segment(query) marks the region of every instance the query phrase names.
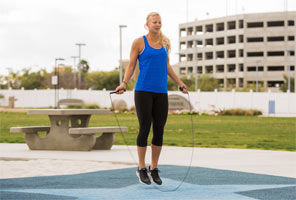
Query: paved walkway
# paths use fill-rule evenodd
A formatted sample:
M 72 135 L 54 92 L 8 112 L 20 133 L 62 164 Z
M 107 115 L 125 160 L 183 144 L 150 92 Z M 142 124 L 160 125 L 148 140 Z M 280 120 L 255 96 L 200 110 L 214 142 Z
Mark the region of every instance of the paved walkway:
M 164 147 L 162 151 L 159 164 L 164 165 L 171 165 L 188 166 L 190 162 L 191 154 L 193 150 L 193 155 L 192 166 L 206 167 L 209 168 L 230 170 L 270 175 L 290 177 L 296 178 L 296 152 L 282 151 L 256 150 L 217 148 L 194 148 L 194 150 L 191 147 Z M 112 165 L 117 164 L 136 165 L 137 154 L 135 146 L 114 145 L 111 150 L 93 150 L 88 152 L 78 151 L 35 151 L 29 150 L 26 144 L 8 144 L 2 143 L 0 146 L 0 158 L 29 159 L 49 159 L 62 160 L 85 161 L 89 161 L 110 162 L 110 167 L 112 170 Z M 148 146 L 147 153 L 147 163 L 150 163 L 150 156 L 151 152 Z M 107 165 L 105 169 L 110 169 Z
M 22 170 L 25 174 L 27 169 L 23 169 L 26 162 L 32 161 L 29 170 L 38 169 L 41 173 L 25 178 L 0 178 L 0 194 L 2 199 L 202 199 L 221 200 L 268 199 L 275 200 L 296 199 L 296 152 L 235 149 L 205 148 L 194 148 L 192 167 L 188 177 L 180 188 L 174 192 L 161 192 L 172 190 L 178 186 L 186 173 L 190 162 L 192 148 L 164 147 L 160 160 L 160 168 L 164 183 L 161 187 L 154 185 L 148 186 L 139 184 L 135 175 L 136 165 L 135 161 L 136 155 L 136 146 L 113 146 L 112 150 L 104 151 L 77 152 L 73 151 L 30 151 L 25 144 L 0 144 L 1 174 L 17 174 L 17 170 Z M 68 169 L 72 165 L 76 165 L 84 171 L 72 171 L 65 173 L 64 166 Z M 86 167 L 94 163 L 100 163 L 91 169 L 81 167 L 84 162 Z M 45 168 L 37 168 L 42 160 L 47 162 Z M 48 168 L 51 164 L 54 173 L 49 173 Z M 149 164 L 150 149 L 148 147 L 147 158 Z M 5 167 L 6 163 L 12 163 L 14 167 Z

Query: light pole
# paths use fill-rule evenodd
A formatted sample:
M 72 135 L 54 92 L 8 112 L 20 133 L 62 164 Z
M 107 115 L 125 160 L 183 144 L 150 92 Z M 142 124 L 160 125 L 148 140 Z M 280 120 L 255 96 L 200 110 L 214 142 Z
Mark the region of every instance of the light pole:
M 79 54 L 78 58 L 79 56 L 78 71 L 78 89 L 80 89 L 81 85 L 81 46 L 85 46 L 87 44 L 81 43 L 76 43 L 77 47 L 78 46 L 79 50 Z
M 258 92 L 258 66 L 260 62 L 258 59 L 256 62 L 256 92 Z
M 54 85 L 55 91 L 55 107 L 53 108 L 57 109 L 57 102 L 59 99 L 59 94 L 57 90 L 58 88 L 59 90 L 59 69 L 57 65 L 57 61 L 62 61 L 66 59 L 62 58 L 55 58 L 55 74 L 53 78 L 52 76 L 52 84 Z
M 194 49 L 194 56 L 193 56 L 195 68 L 195 91 L 199 90 L 198 89 L 198 55 L 197 57 L 198 51 L 198 42 L 202 42 L 202 40 L 201 39 L 197 39 L 195 40 Z
M 290 93 L 291 89 L 291 83 L 290 85 L 291 80 L 289 79 L 291 79 L 290 70 L 291 67 L 288 61 L 288 90 Z M 287 48 L 286 53 L 287 51 L 287 56 L 290 56 L 292 55 L 293 50 L 288 50 Z M 294 70 L 295 72 L 295 68 L 296 66 L 294 66 Z M 294 79 L 294 85 L 295 83 L 295 77 Z M 296 89 L 294 87 L 294 93 Z M 288 58 L 289 61 L 289 57 Z
M 197 48 L 198 44 L 198 40 L 195 40 L 194 49 L 194 59 L 195 63 L 194 64 L 195 68 L 194 66 L 195 70 L 195 91 L 199 90 L 198 89 L 198 58 L 197 54 L 198 52 Z
M 73 87 L 76 88 L 76 83 L 77 79 L 75 78 L 77 78 L 76 69 L 76 58 L 79 58 L 79 56 L 71 56 L 72 59 L 73 57 L 73 69 L 74 79 L 73 77 L 74 81 L 73 79 L 74 83 Z
M 120 64 L 119 66 L 120 70 L 119 68 L 120 72 L 120 83 L 119 84 L 123 83 L 122 82 L 122 28 L 126 28 L 128 26 L 126 25 L 119 25 L 120 35 L 120 62 L 119 60 Z

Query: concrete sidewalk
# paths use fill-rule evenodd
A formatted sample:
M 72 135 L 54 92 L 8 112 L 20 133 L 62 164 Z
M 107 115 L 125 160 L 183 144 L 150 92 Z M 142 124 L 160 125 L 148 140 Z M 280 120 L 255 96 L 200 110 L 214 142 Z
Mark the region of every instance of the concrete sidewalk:
M 198 148 L 168 147 L 164 146 L 162 151 L 159 163 L 159 165 L 171 165 L 188 166 L 190 163 L 192 152 L 193 152 L 192 166 L 236 171 L 287 177 L 296 178 L 296 152 L 259 150 L 234 149 L 212 148 Z M 96 170 L 100 170 L 115 169 L 117 164 L 119 169 L 128 166 L 136 166 L 137 157 L 136 146 L 121 146 L 117 145 L 113 146 L 111 150 L 95 150 L 87 152 L 75 151 L 36 151 L 29 150 L 26 144 L 12 144 L 0 143 L 0 160 L 8 161 L 45 159 L 50 160 L 63 160 L 77 162 L 99 162 L 105 165 L 101 168 Z M 150 147 L 148 147 L 146 159 L 148 165 L 150 162 Z M 0 173 L 5 173 L 2 168 Z M 55 168 L 60 168 L 55 164 Z

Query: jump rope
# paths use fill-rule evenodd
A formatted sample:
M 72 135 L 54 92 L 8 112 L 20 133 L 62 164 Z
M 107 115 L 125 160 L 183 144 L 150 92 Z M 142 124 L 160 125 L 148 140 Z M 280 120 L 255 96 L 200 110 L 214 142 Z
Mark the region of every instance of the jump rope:
M 191 123 L 192 141 L 192 148 L 190 160 L 187 170 L 183 178 L 175 188 L 166 190 L 167 189 L 162 189 L 161 186 L 158 186 L 154 185 L 154 189 L 155 188 L 162 192 L 173 192 L 178 190 L 182 185 L 187 178 L 189 174 L 192 164 L 193 157 L 194 151 L 194 130 L 192 112 L 192 108 L 190 102 L 190 96 L 188 92 L 187 91 L 188 105 L 189 103 L 190 113 Z M 116 112 L 114 110 L 114 115 L 122 136 L 125 144 L 127 147 L 129 153 L 136 164 L 138 163 L 131 152 L 128 145 L 127 146 L 127 142 L 121 128 Z M 117 94 L 116 90 L 112 92 L 110 92 L 109 95 L 112 107 L 115 109 L 115 107 L 114 107 L 111 95 L 113 94 Z M 182 91 L 183 91 L 183 88 L 178 88 Z

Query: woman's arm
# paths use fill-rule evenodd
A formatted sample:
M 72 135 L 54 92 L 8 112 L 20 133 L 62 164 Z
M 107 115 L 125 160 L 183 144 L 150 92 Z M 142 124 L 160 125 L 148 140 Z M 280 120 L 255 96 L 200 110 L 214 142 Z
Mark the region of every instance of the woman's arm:
M 115 92 L 119 94 L 122 94 L 126 89 L 128 81 L 129 81 L 133 74 L 135 70 L 135 65 L 136 67 L 137 60 L 139 53 L 139 46 L 141 41 L 139 40 L 141 39 L 136 39 L 133 43 L 131 48 L 130 57 L 129 63 L 126 69 L 126 70 L 123 81 L 116 89 Z
M 189 92 L 187 91 L 187 87 L 179 78 L 176 74 L 171 66 L 169 61 L 169 57 L 167 57 L 167 70 L 168 74 L 178 85 L 181 90 L 182 88 L 182 92 L 185 93 Z

